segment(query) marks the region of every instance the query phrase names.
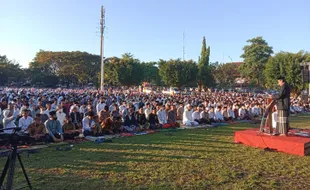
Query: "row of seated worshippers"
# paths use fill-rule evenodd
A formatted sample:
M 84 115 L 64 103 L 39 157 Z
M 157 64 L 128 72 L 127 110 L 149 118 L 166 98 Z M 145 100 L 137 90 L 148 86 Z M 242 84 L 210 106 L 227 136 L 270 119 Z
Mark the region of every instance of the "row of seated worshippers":
M 117 105 L 116 105 L 112 112 L 107 106 L 96 115 L 94 111 L 91 110 L 86 113 L 80 124 L 72 121 L 76 109 L 74 107 L 72 114 L 67 115 L 63 123 L 57 117 L 59 112 L 53 111 L 49 112 L 49 118 L 42 118 L 42 114 L 36 114 L 34 119 L 29 115 L 30 111 L 25 108 L 22 111 L 22 117 L 18 119 L 18 125 L 25 134 L 29 135 L 32 140 L 37 141 L 59 142 L 65 139 L 72 139 L 75 137 L 80 135 L 80 132 L 83 132 L 84 136 L 100 136 L 106 134 L 111 134 L 123 132 L 136 132 L 148 129 L 153 129 L 175 127 L 179 127 L 178 119 L 183 118 L 183 124 L 190 126 L 201 124 L 210 124 L 215 122 L 232 121 L 236 119 L 247 119 L 249 116 L 243 106 L 241 108 L 233 110 L 231 106 L 217 107 L 215 112 L 213 106 L 209 110 L 202 105 L 194 108 L 194 111 L 191 105 L 187 105 L 182 111 L 182 104 L 177 110 L 175 104 L 163 106 L 163 104 L 159 104 L 152 106 L 147 102 L 145 107 L 140 107 L 137 112 L 132 104 L 128 104 L 121 114 Z M 5 128 L 11 128 L 16 127 L 17 112 L 6 110 L 5 109 L 3 122 Z M 6 131 L 9 133 L 13 131 Z
M 15 112 L 8 109 L 4 111 L 4 116 L 3 121 L 4 129 L 10 129 L 8 130 L 4 130 L 4 136 L 8 136 L 14 132 L 14 128 L 18 127 L 22 129 L 17 133 L 21 134 L 21 140 L 24 141 L 25 139 L 25 143 L 31 144 L 38 141 L 45 142 L 59 142 L 63 141 L 65 136 L 64 131 L 65 125 L 61 126 L 60 122 L 57 119 L 55 110 L 49 113 L 49 118 L 43 124 L 41 114 L 36 114 L 34 118 L 29 116 L 30 110 L 26 109 L 22 109 L 22 117 L 19 118 L 17 123 L 16 120 L 19 116 Z M 4 138 L 6 137 L 2 137 L 2 139 Z
M 310 109 L 309 105 L 303 105 L 299 103 L 295 102 L 297 103 L 293 103 L 290 107 L 290 113 L 293 114 L 308 113 L 310 113 Z
M 132 104 L 128 104 L 126 108 L 120 113 L 118 106 L 115 106 L 115 109 L 111 112 L 107 106 L 103 107 L 105 108 L 99 112 L 99 115 L 95 115 L 95 111 L 90 111 L 86 113 L 87 117 L 84 118 L 82 122 L 82 131 L 85 136 L 98 136 L 106 134 L 111 134 L 123 132 L 137 132 L 152 129 L 178 127 L 177 116 L 175 105 L 171 105 L 170 110 L 166 111 L 161 103 L 153 107 L 148 104 L 147 103 L 145 108 L 141 107 L 137 109 L 139 110 L 135 112 L 135 108 Z
M 185 107 L 183 117 L 183 124 L 187 126 L 193 126 L 201 124 L 209 124 L 219 122 L 228 122 L 236 120 L 251 120 L 256 119 L 260 116 L 262 115 L 262 110 L 257 107 L 253 107 L 252 109 L 248 109 L 243 105 L 239 108 L 237 107 L 236 106 L 234 110 L 232 105 L 220 107 L 222 106 L 217 106 L 216 111 L 214 107 L 206 107 L 205 109 L 204 105 L 200 105 L 196 107 L 193 108 L 193 106 L 189 104 Z

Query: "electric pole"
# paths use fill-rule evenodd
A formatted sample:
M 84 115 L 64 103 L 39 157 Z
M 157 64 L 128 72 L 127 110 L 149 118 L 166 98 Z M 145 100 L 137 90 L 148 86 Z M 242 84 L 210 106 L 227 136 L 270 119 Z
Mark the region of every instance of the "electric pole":
M 101 69 L 101 82 L 100 86 L 102 91 L 104 90 L 104 37 L 105 21 L 105 10 L 103 6 L 101 6 L 101 10 L 100 25 L 100 53 Z

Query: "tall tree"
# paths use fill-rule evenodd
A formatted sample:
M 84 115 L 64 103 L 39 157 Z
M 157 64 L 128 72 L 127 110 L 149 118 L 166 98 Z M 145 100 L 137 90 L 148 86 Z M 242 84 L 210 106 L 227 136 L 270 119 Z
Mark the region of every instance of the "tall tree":
M 212 85 L 214 82 L 211 72 L 211 69 L 209 65 L 210 47 L 207 48 L 206 44 L 206 40 L 205 37 L 203 37 L 201 53 L 198 60 L 198 67 L 197 80 L 198 90 L 201 91 L 203 86 L 208 87 L 212 86 Z
M 238 66 L 234 63 L 227 63 L 225 64 L 218 64 L 214 65 L 215 68 L 213 72 L 212 72 L 215 79 L 219 87 L 225 88 L 230 87 L 232 87 L 235 83 L 235 81 L 238 75 L 239 75 Z
M 106 83 L 113 85 L 122 85 L 126 86 L 137 85 L 141 84 L 141 83 L 143 79 L 143 68 L 139 60 L 135 59 L 133 55 L 129 53 L 124 53 L 121 58 L 114 57 L 106 59 L 105 64 L 105 75 Z
M 143 72 L 142 73 L 144 82 L 148 82 L 152 84 L 159 85 L 161 84 L 161 79 L 159 75 L 159 70 L 157 64 L 157 62 L 142 62 L 141 64 Z
M 24 72 L 19 64 L 14 61 L 10 60 L 4 55 L 2 57 L 0 54 L 0 84 L 5 85 L 11 82 L 24 82 L 25 77 Z
M 284 52 L 280 52 L 275 55 L 268 60 L 264 74 L 265 74 L 266 82 L 266 87 L 269 88 L 277 88 L 277 78 L 280 76 L 284 76 L 291 87 L 292 91 L 292 94 L 296 96 L 300 95 L 301 91 L 306 88 L 306 85 L 302 78 L 302 74 L 301 76 L 302 71 L 300 65 L 301 63 L 305 62 L 310 58 L 310 54 L 306 52 L 301 51 L 297 53 Z
M 159 66 L 159 75 L 161 76 L 163 81 L 167 86 L 174 87 L 191 86 L 196 83 L 196 80 L 197 66 L 195 62 L 191 60 L 187 61 L 181 61 L 180 59 L 176 59 L 176 60 L 171 59 L 167 61 L 161 60 L 160 60 L 158 64 Z
M 244 53 L 240 57 L 244 59 L 244 63 L 240 66 L 240 71 L 243 77 L 244 77 L 250 81 L 254 81 L 256 85 L 261 86 L 264 84 L 264 76 L 263 72 L 265 68 L 265 66 L 268 60 L 273 53 L 273 48 L 270 46 L 268 44 L 262 37 L 257 37 L 248 40 L 246 41 L 250 44 L 243 47 L 243 49 Z
M 71 52 L 65 51 L 61 52 L 57 52 L 47 51 L 40 50 L 36 55 L 34 59 L 34 64 L 30 65 L 33 69 L 34 67 L 42 69 L 49 73 L 57 76 L 61 79 L 62 83 L 69 85 L 70 83 L 81 84 L 86 84 L 90 82 L 97 83 L 98 85 L 98 77 L 97 73 L 100 72 L 100 57 L 97 55 L 90 54 L 86 52 L 75 51 Z

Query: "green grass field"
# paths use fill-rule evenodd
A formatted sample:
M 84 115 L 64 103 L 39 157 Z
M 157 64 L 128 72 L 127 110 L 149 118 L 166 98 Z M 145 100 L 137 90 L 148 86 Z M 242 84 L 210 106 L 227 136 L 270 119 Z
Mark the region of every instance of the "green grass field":
M 310 189 L 310 157 L 303 157 L 274 152 L 267 152 L 262 149 L 257 149 L 234 143 L 233 131 L 245 129 L 256 126 L 249 124 L 240 124 L 231 126 L 208 129 L 182 130 L 171 133 L 172 137 L 165 132 L 148 135 L 116 139 L 111 143 L 97 144 L 90 142 L 75 145 L 71 151 L 56 151 L 54 147 L 44 149 L 38 154 L 31 154 L 29 158 L 25 154 L 22 158 L 31 179 L 34 189 L 87 189 L 91 190 L 96 189 Z M 310 116 L 291 117 L 291 127 L 310 128 Z M 22 179 L 20 169 L 16 182 L 20 183 Z M 0 168 L 4 165 L 6 159 L 0 158 Z

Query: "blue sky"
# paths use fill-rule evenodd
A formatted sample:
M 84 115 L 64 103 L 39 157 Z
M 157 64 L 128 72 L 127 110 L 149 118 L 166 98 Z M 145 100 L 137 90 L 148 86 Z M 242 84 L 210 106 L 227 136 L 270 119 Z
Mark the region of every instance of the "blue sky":
M 241 61 L 242 47 L 246 44 L 246 40 L 260 35 L 273 47 L 275 52 L 284 51 L 296 52 L 300 50 L 310 50 L 310 0 L 304 0 L 201 0 L 101 0 L 0 0 L 1 4 L 0 17 L 0 54 L 5 54 L 10 59 L 16 59 L 23 67 L 27 67 L 29 63 L 40 49 L 54 51 L 85 51 L 99 55 L 99 28 L 100 6 L 104 4 L 106 11 L 105 52 L 105 56 L 119 56 L 124 53 L 129 52 L 142 61 L 155 61 L 161 59 L 182 58 L 183 32 L 185 32 L 185 58 L 197 60 L 200 53 L 202 37 L 207 37 L 207 44 L 211 46 L 211 61 L 227 62 L 232 61 Z

